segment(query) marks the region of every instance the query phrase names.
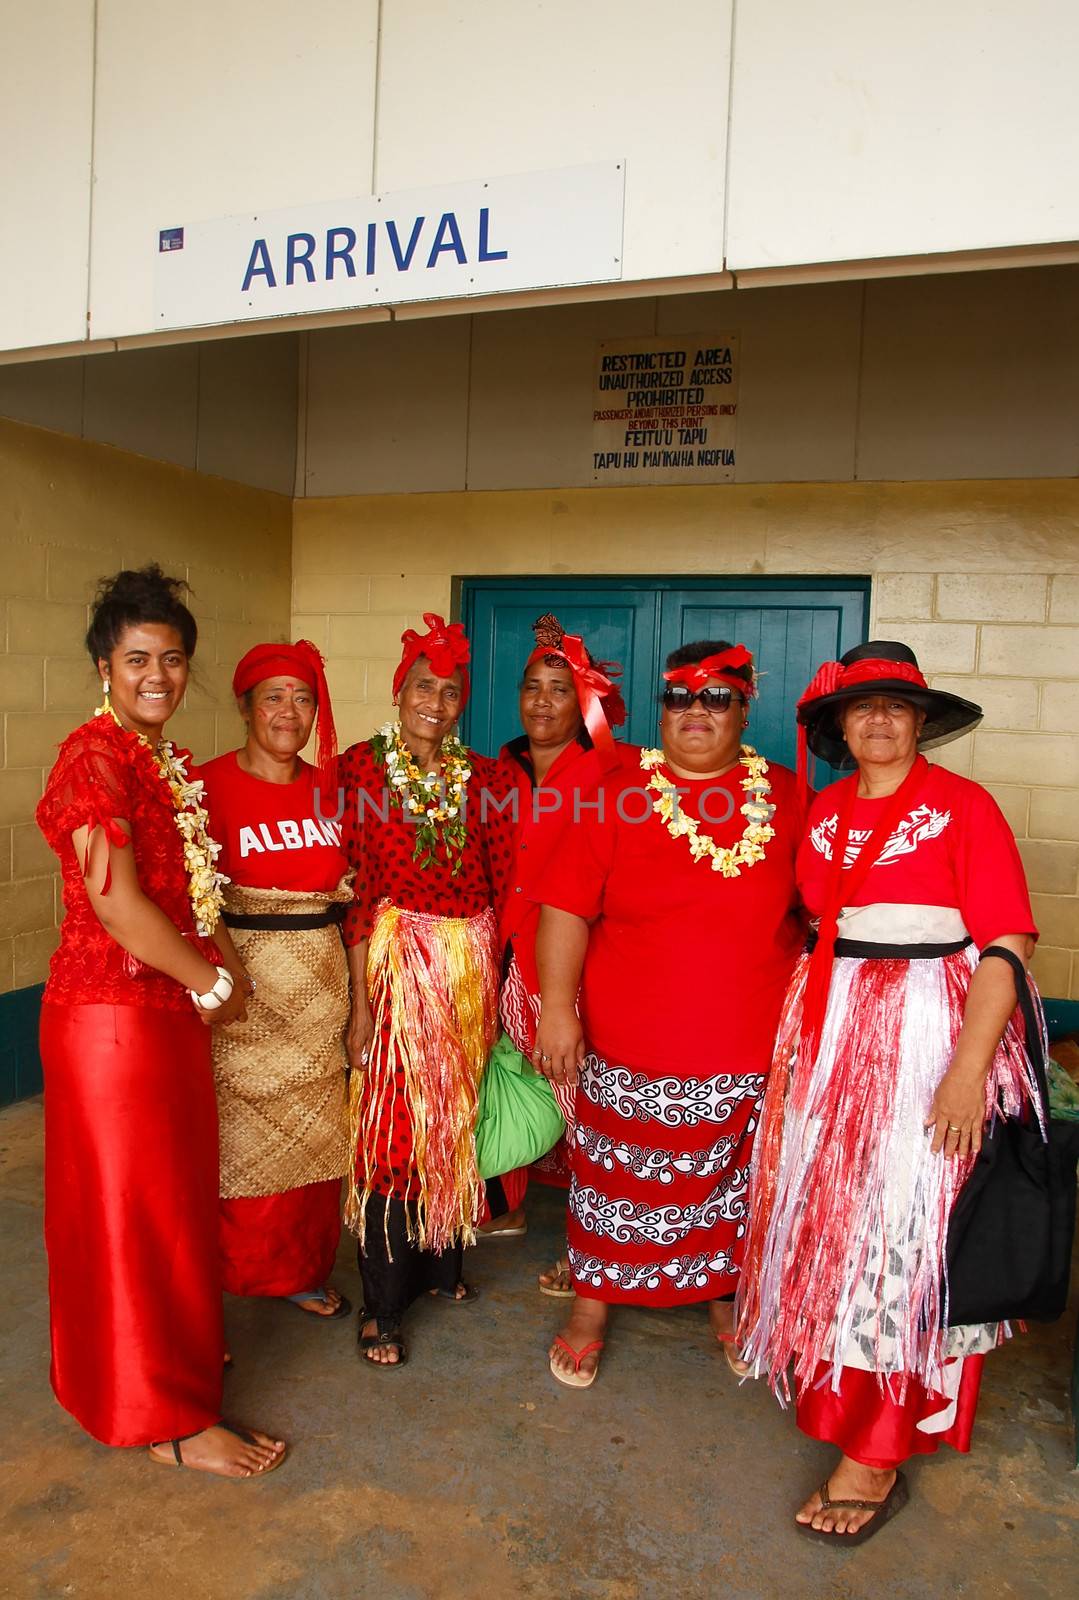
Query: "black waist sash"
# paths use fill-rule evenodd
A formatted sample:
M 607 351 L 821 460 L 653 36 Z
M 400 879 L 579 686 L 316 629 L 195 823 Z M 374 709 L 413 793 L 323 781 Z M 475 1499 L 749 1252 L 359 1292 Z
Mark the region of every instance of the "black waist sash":
M 961 940 L 944 943 L 890 944 L 844 939 L 837 939 L 835 945 L 835 956 L 868 959 L 935 959 L 958 953 L 973 943 L 972 936 L 968 935 Z M 805 953 L 811 953 L 817 942 L 816 931 L 811 931 L 807 938 Z
M 344 903 L 336 902 L 319 912 L 308 913 L 250 914 L 222 911 L 222 920 L 227 927 L 240 929 L 273 931 L 318 929 L 342 923 L 347 908 Z

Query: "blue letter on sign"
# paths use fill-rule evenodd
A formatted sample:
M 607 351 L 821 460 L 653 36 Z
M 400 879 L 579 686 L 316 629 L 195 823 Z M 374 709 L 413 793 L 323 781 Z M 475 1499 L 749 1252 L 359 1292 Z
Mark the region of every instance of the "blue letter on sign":
M 440 254 L 449 251 L 454 252 L 458 264 L 468 264 L 455 213 L 451 212 L 442 214 L 427 263 L 427 269 L 434 267 Z
M 508 250 L 494 251 L 489 249 L 489 208 L 480 208 L 479 217 L 479 245 L 478 258 L 479 262 L 506 259 L 508 255 Z
M 315 270 L 311 260 L 315 247 L 315 237 L 304 232 L 287 236 L 286 285 L 293 285 L 296 267 L 303 267 L 307 282 L 311 283 L 315 282 Z M 297 247 L 301 245 L 306 246 L 302 250 Z
M 326 249 L 325 276 L 328 281 L 333 279 L 336 261 L 341 261 L 345 265 L 347 276 L 351 278 L 356 276 L 356 267 L 351 254 L 356 245 L 356 233 L 348 226 L 327 230 Z M 342 245 L 337 244 L 338 238 L 346 242 Z
M 395 220 L 387 220 L 386 227 L 397 269 L 402 272 L 409 268 L 425 218 L 423 215 L 416 218 L 403 256 L 401 250 L 400 239 Z
M 250 287 L 255 276 L 263 276 L 266 280 L 266 286 L 270 288 L 276 287 L 276 282 L 265 239 L 260 238 L 254 242 L 242 285 L 242 292 L 246 292 Z

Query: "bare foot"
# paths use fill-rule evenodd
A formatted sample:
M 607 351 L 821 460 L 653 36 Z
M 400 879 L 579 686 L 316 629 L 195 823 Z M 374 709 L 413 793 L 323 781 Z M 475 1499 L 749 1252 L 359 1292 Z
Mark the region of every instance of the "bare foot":
M 552 1266 L 538 1275 L 538 1283 L 541 1291 L 554 1296 L 571 1296 L 574 1291 L 568 1258 L 563 1256 L 558 1258 Z
M 374 1345 L 362 1351 L 363 1357 L 374 1364 L 395 1365 L 401 1361 L 402 1345 L 398 1342 L 392 1342 Z M 363 1338 L 374 1338 L 378 1336 L 377 1319 L 371 1319 L 363 1323 L 360 1331 Z
M 708 1303 L 709 1319 L 713 1333 L 719 1343 L 730 1344 L 734 1335 L 734 1301 L 713 1300 Z
M 505 1233 L 519 1235 L 527 1230 L 526 1216 L 523 1206 L 478 1225 L 477 1233 L 489 1238 Z
M 296 1304 L 306 1313 L 321 1317 L 332 1316 L 340 1307 L 342 1298 L 339 1292 L 334 1287 L 327 1285 L 320 1295 L 298 1299 L 291 1297 L 292 1303 Z M 320 1296 L 325 1295 L 325 1300 Z
M 452 1292 L 436 1288 L 428 1291 L 431 1297 L 446 1299 L 459 1303 L 464 1301 L 477 1299 L 479 1293 L 478 1289 L 459 1280 Z
M 861 1500 L 879 1503 L 886 1498 L 896 1479 L 896 1471 L 869 1468 L 844 1455 L 827 1481 L 827 1492 L 830 1500 Z M 875 1514 L 873 1510 L 856 1510 L 839 1507 L 823 1510 L 820 1492 L 815 1491 L 796 1514 L 796 1521 L 837 1536 L 856 1534 Z
M 228 1477 L 251 1477 L 271 1469 L 280 1462 L 286 1448 L 284 1443 L 254 1429 L 242 1428 L 238 1434 L 223 1424 L 215 1424 L 190 1438 L 179 1441 L 181 1464 L 190 1469 Z M 150 1454 L 158 1460 L 175 1466 L 176 1460 L 171 1440 L 150 1445 Z
M 607 1303 L 575 1295 L 573 1307 L 568 1322 L 560 1331 L 560 1337 L 574 1350 L 579 1352 L 592 1342 L 604 1338 L 609 1316 Z M 572 1376 L 575 1370 L 573 1359 L 556 1341 L 549 1348 L 549 1359 L 559 1371 Z M 578 1367 L 581 1377 L 588 1377 L 596 1372 L 602 1352 L 596 1349 L 585 1356 Z

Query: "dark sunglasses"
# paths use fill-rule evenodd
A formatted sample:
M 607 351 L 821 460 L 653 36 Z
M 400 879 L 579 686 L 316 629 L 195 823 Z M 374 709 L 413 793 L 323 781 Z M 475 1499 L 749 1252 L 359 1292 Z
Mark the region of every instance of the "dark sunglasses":
M 705 710 L 726 713 L 730 708 L 733 700 L 740 705 L 745 704 L 741 696 L 736 696 L 728 686 L 707 686 L 694 693 L 686 685 L 671 685 L 663 690 L 661 698 L 664 708 L 670 711 L 684 712 L 699 700 Z

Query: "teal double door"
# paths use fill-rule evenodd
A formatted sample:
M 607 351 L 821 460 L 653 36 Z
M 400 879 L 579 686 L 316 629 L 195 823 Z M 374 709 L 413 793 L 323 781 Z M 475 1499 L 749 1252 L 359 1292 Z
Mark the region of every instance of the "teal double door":
M 621 736 L 636 744 L 656 741 L 662 667 L 667 654 L 682 643 L 702 639 L 723 639 L 744 644 L 755 654 L 760 694 L 751 714 L 750 740 L 769 758 L 794 766 L 796 701 L 820 663 L 866 639 L 870 582 L 862 578 L 703 579 L 638 577 L 544 578 L 477 578 L 461 580 L 461 614 L 472 642 L 473 690 L 463 730 L 472 747 L 490 754 L 520 732 L 516 697 L 523 666 L 534 645 L 532 622 L 545 612 L 553 612 L 568 632 L 581 634 L 595 657 L 621 662 L 629 721 Z

